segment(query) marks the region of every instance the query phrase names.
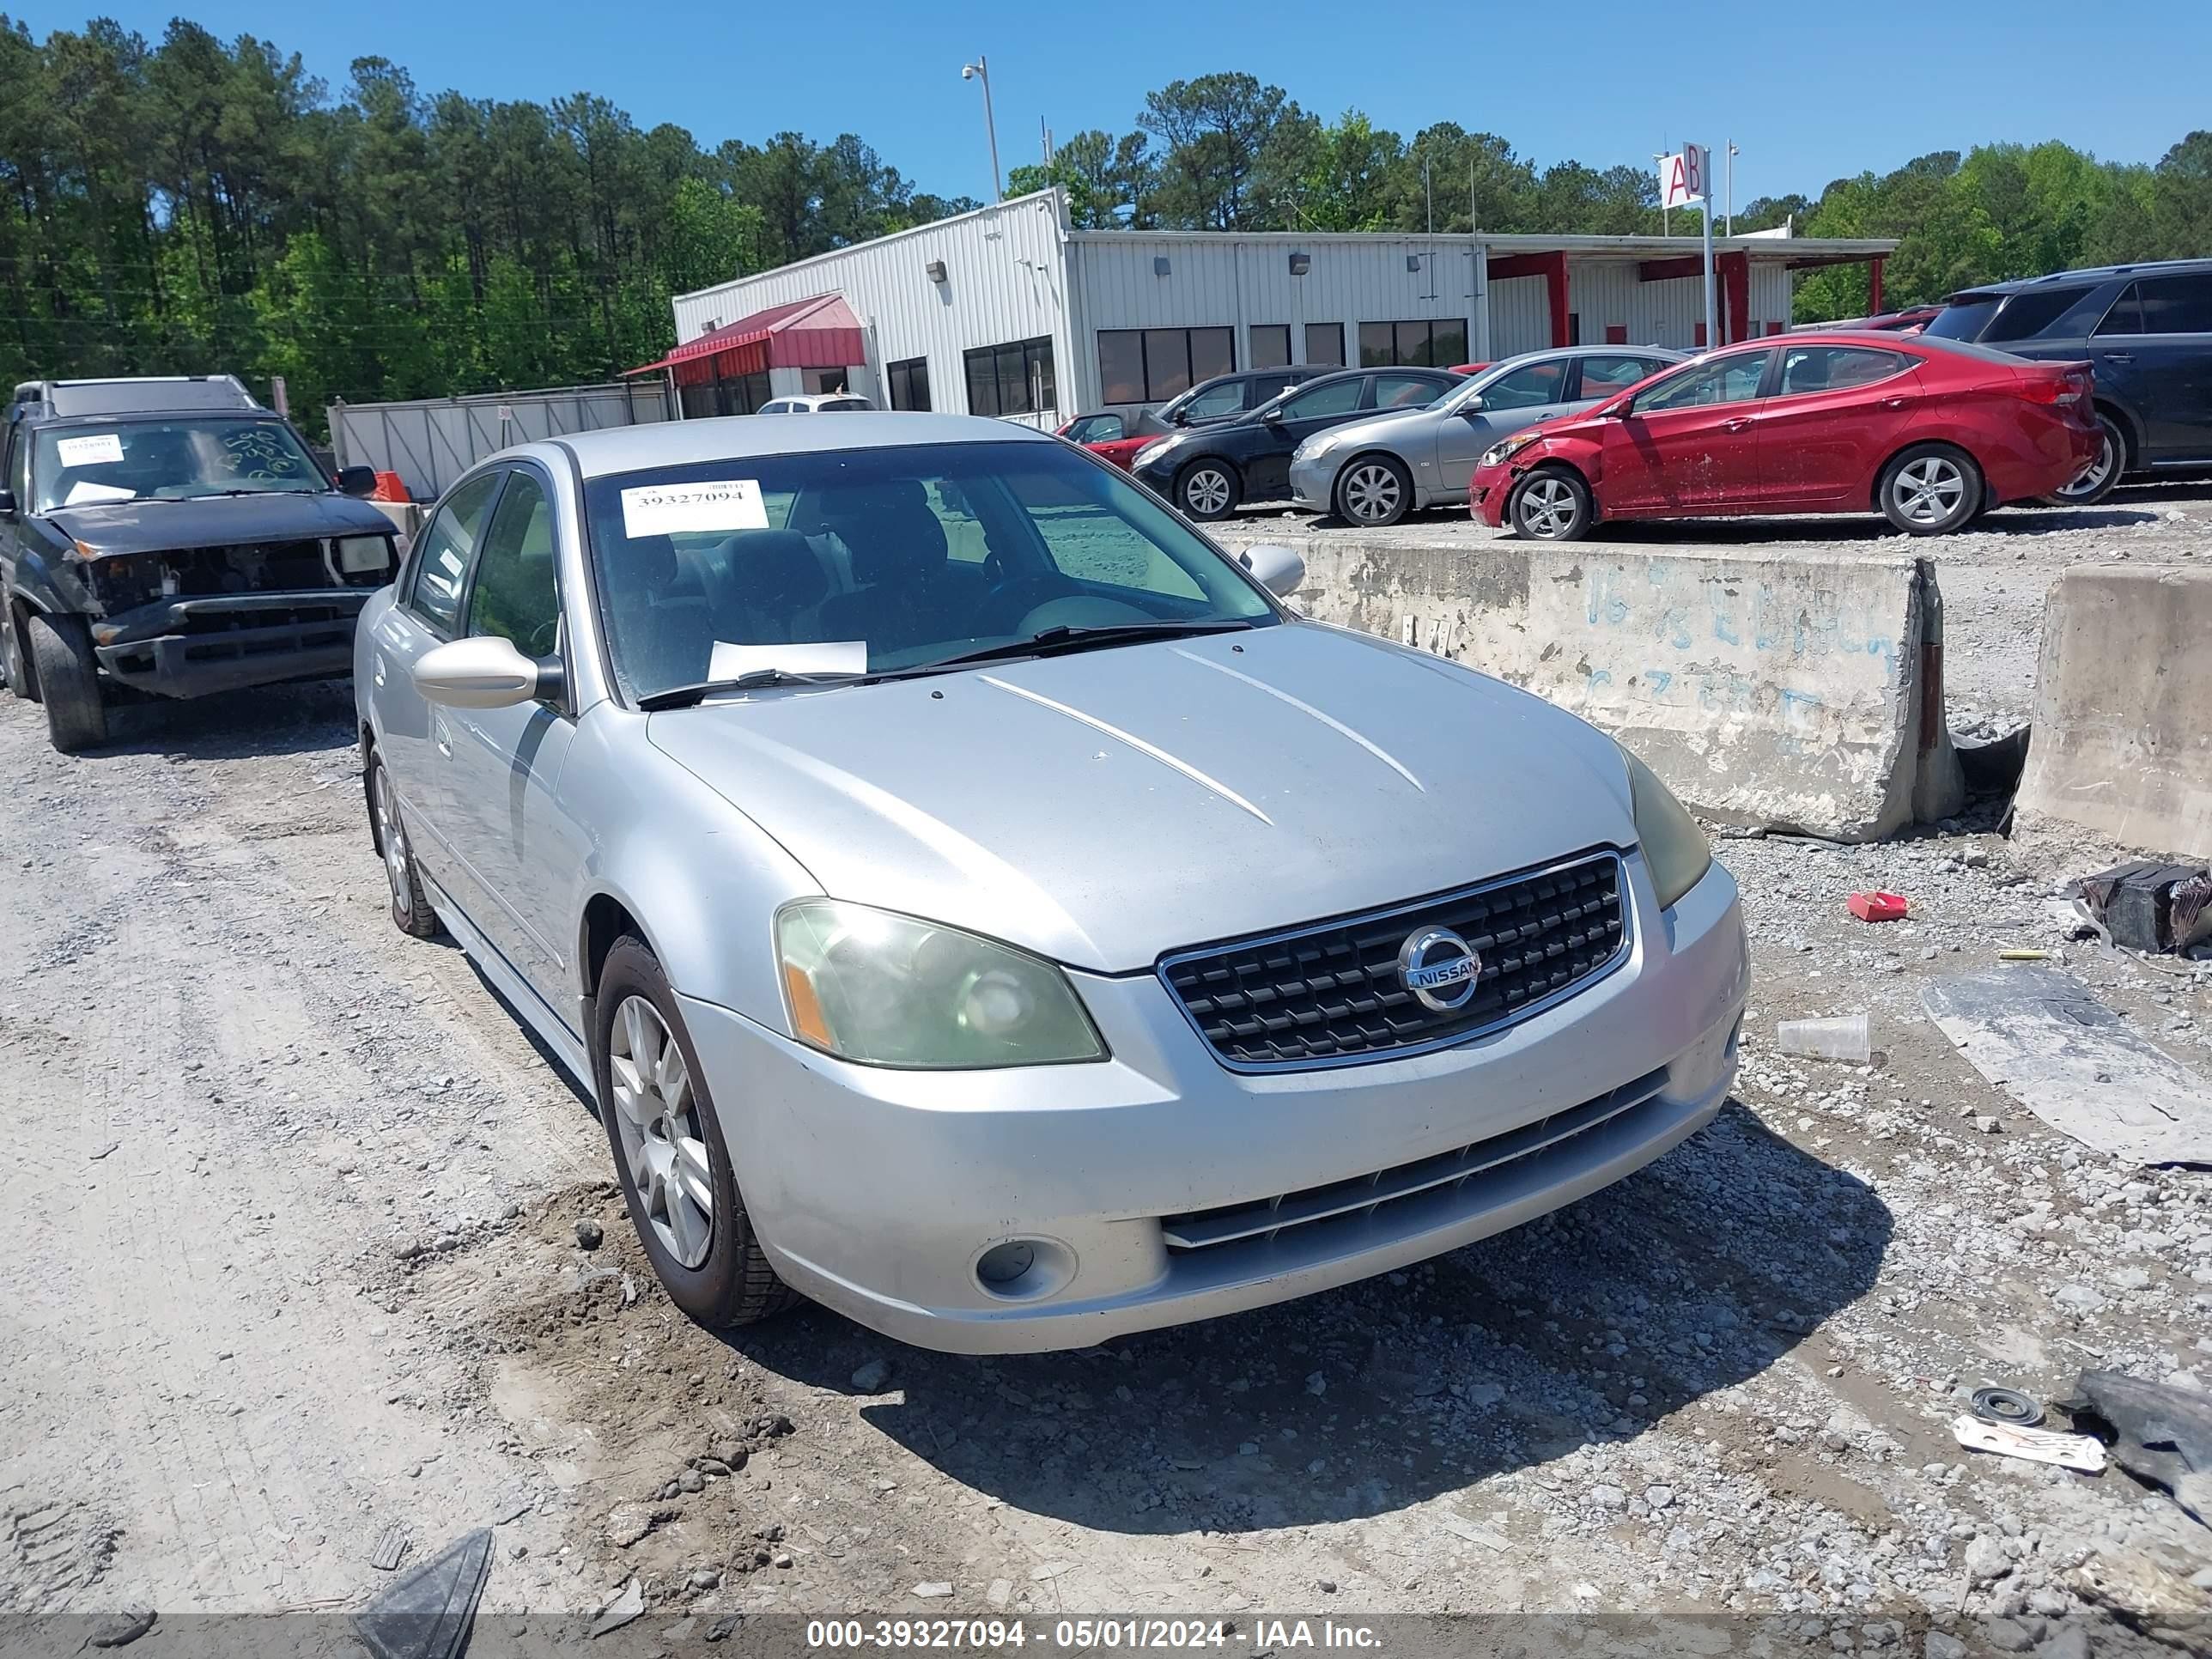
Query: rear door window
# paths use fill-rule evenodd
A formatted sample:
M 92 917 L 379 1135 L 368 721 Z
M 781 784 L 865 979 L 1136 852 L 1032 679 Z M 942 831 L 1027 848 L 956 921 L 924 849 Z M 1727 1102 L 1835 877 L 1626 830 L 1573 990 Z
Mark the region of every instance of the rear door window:
M 2094 331 L 2097 337 L 2138 335 L 2144 331 L 2138 295 L 2138 285 L 2131 283 L 2118 298 Z
M 457 624 L 461 598 L 487 511 L 504 477 L 503 471 L 494 471 L 473 478 L 455 490 L 424 531 L 415 550 L 406 605 L 441 636 L 450 635 Z
M 1844 390 L 1879 381 L 1911 368 L 1913 361 L 1903 355 L 1869 348 L 1845 347 L 1802 347 L 1785 349 L 1782 378 L 1778 395 L 1787 396 Z
M 1982 343 L 1996 344 L 2009 341 L 2024 341 L 2041 336 L 2094 290 L 2090 285 L 2028 289 L 2013 295 L 1979 337 Z
M 1491 383 L 1479 395 L 1486 410 L 1507 410 L 1546 406 L 1564 401 L 1571 364 L 1568 359 L 1554 359 L 1531 364 L 1509 372 Z
M 2212 273 L 2143 278 L 2136 284 L 2143 332 L 2150 334 L 2185 334 L 2212 333 Z

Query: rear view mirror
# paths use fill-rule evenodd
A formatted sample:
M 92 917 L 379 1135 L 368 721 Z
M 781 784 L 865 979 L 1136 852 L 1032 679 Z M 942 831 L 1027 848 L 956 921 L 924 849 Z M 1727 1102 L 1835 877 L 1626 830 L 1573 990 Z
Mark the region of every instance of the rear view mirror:
M 1279 598 L 1286 598 L 1301 585 L 1305 573 L 1304 558 L 1293 550 L 1279 544 L 1264 544 L 1249 548 L 1237 556 L 1238 562 L 1273 594 Z
M 557 665 L 542 665 L 520 653 L 509 641 L 495 636 L 477 636 L 451 641 L 426 652 L 413 665 L 410 675 L 417 691 L 429 702 L 458 708 L 495 708 L 516 706 L 550 694 L 558 678 Z

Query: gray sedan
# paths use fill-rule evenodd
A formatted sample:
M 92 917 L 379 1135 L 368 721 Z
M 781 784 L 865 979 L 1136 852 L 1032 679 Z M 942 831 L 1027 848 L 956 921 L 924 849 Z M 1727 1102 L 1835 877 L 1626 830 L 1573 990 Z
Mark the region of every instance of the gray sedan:
M 1309 438 L 1295 453 L 1289 471 L 1296 504 L 1366 528 L 1393 525 L 1414 507 L 1465 503 L 1480 455 L 1500 438 L 1528 425 L 1588 405 L 1684 358 L 1681 354 L 1658 347 L 1569 348 L 1528 354 L 1492 365 L 1461 388 L 1429 407 L 1342 425 Z
M 1230 558 L 1120 472 L 1048 436 L 968 417 L 858 412 L 838 422 L 769 416 L 605 430 L 505 451 L 459 479 L 361 623 L 356 678 L 368 805 L 400 928 L 449 934 L 596 1103 L 641 1245 L 678 1306 L 711 1326 L 758 1319 L 801 1292 L 902 1340 L 963 1352 L 1051 1350 L 1253 1307 L 1400 1267 L 1526 1220 L 1622 1178 L 1708 1123 L 1730 1089 L 1749 969 L 1735 888 L 1692 820 L 1651 774 L 1597 731 L 1535 697 L 1418 650 L 1300 621 L 1278 602 L 1303 571 L 1281 548 Z

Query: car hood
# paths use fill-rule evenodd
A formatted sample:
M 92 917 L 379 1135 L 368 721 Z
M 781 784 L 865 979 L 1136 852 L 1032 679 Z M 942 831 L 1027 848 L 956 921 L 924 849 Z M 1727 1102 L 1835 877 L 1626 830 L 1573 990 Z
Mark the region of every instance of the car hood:
M 775 836 L 831 895 L 961 926 L 1079 968 L 1139 972 L 1169 950 L 1375 908 L 1542 863 L 1600 844 L 1633 844 L 1626 770 L 1609 738 L 1542 700 L 1444 661 L 1366 636 L 1303 623 L 1015 663 L 871 686 L 777 693 L 651 715 L 648 739 Z
M 393 522 L 368 502 L 335 493 L 317 492 L 153 500 L 55 508 L 43 516 L 66 536 L 99 556 L 368 534 L 393 535 Z

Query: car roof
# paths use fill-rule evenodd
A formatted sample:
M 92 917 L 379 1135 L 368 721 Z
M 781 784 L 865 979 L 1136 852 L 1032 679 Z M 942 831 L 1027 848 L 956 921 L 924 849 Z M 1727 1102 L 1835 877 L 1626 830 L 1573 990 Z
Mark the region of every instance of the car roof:
M 1051 434 L 1001 420 L 972 416 L 869 410 L 853 412 L 839 422 L 819 422 L 799 415 L 753 415 L 647 423 L 571 434 L 500 452 L 504 456 L 530 455 L 558 466 L 564 449 L 586 478 L 658 467 L 804 452 L 875 449 L 920 445 L 1015 441 L 1057 442 Z
M 1976 285 L 1953 292 L 1943 303 L 1951 304 L 2005 296 L 2042 287 L 2106 282 L 2119 277 L 2182 274 L 2212 274 L 2212 258 L 2200 258 L 2079 269 L 2050 273 L 2039 276 Z

